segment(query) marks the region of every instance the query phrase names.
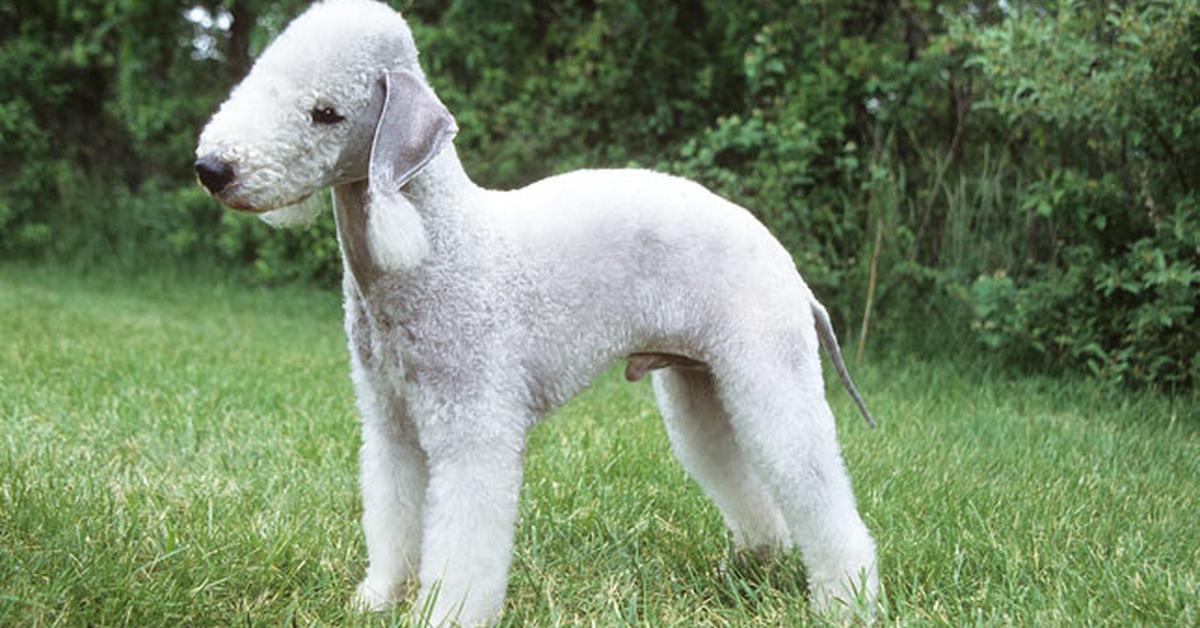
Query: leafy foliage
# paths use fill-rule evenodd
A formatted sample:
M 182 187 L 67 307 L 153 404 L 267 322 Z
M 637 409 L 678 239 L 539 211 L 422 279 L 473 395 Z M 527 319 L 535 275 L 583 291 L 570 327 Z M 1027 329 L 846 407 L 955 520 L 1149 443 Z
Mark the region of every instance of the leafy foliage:
M 412 24 L 429 77 L 460 121 L 459 149 L 472 176 L 489 187 L 512 187 L 577 167 L 644 166 L 692 177 L 753 210 L 792 251 L 799 267 L 845 330 L 860 315 L 875 253 L 878 275 L 872 342 L 928 330 L 935 345 L 957 332 L 1021 364 L 1084 369 L 1114 381 L 1174 387 L 1192 385 L 1197 378 L 1200 229 L 1196 218 L 1200 127 L 1200 7 L 1188 0 L 1094 3 L 1053 0 L 853 2 L 578 0 L 488 3 L 457 0 L 411 0 L 399 3 Z M 194 0 L 152 3 L 93 0 L 80 3 L 21 2 L 0 6 L 0 253 L 137 267 L 158 261 L 211 266 L 264 282 L 308 281 L 331 285 L 341 272 L 329 219 L 306 231 L 272 231 L 254 219 L 219 210 L 190 180 L 195 133 L 254 56 L 304 3 L 299 0 Z
M 1028 166 L 1038 177 L 1019 199 L 1020 207 L 1035 219 L 1042 233 L 1034 261 L 1015 267 L 1016 278 L 983 277 L 974 286 L 977 326 L 987 343 L 1012 353 L 1031 352 L 1041 359 L 1064 359 L 1109 379 L 1174 386 L 1195 382 L 1200 370 L 1200 340 L 1194 332 L 1200 322 L 1200 223 L 1197 213 L 1200 179 L 1200 6 L 1187 2 L 1140 2 L 1119 8 L 1099 9 L 1082 2 L 1062 2 L 1050 18 L 1028 10 L 990 29 L 959 23 L 956 35 L 978 49 L 969 61 L 989 82 L 989 97 L 981 107 L 1011 127 L 1013 141 L 1022 145 Z

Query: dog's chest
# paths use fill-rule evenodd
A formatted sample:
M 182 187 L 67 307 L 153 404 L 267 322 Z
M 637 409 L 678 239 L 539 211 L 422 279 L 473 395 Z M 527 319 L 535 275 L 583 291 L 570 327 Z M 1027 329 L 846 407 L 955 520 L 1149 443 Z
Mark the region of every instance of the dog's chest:
M 495 365 L 501 361 L 495 353 L 503 348 L 497 321 L 504 320 L 485 305 L 459 295 L 393 291 L 387 298 L 368 306 L 359 298 L 347 299 L 347 331 L 351 351 L 355 352 L 359 364 L 375 379 L 385 381 L 398 391 L 410 386 L 462 393 L 482 386 L 484 381 L 495 377 Z

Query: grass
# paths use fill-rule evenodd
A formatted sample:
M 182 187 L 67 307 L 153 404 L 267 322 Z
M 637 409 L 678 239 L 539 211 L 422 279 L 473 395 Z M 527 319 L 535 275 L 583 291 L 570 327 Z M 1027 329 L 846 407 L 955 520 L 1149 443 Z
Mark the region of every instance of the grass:
M 365 568 L 356 483 L 357 433 L 336 295 L 299 289 L 253 290 L 196 278 L 85 278 L 40 267 L 1 265 L 0 278 L 0 625 L 393 624 L 403 613 L 363 616 L 352 611 L 348 595 Z M 1006 376 L 979 361 L 930 363 L 896 356 L 853 369 L 882 426 L 867 431 L 840 389 L 829 388 L 861 510 L 879 543 L 885 605 L 880 624 L 915 625 L 1199 624 L 1200 620 L 1200 404 L 1196 396 L 1169 399 L 1146 394 L 1112 393 L 1086 381 Z M 803 568 L 793 555 L 759 563 L 733 554 L 716 513 L 672 459 L 647 386 L 625 384 L 614 370 L 532 435 L 504 624 L 790 625 L 807 623 Z

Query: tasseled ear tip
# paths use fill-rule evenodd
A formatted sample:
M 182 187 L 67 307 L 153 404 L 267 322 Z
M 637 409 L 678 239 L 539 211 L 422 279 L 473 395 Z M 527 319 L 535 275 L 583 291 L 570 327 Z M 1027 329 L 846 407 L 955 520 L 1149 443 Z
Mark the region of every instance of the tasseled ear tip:
M 366 234 L 368 247 L 372 258 L 382 271 L 389 272 L 408 270 L 416 267 L 427 256 L 429 247 L 423 222 L 415 207 L 400 194 L 372 198 L 367 208 L 368 218 Z

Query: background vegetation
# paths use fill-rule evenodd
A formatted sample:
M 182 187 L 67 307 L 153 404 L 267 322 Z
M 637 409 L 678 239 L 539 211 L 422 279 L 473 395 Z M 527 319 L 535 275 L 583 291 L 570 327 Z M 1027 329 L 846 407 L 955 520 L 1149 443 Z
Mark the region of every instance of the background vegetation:
M 720 0 L 537 0 L 526 2 L 410 0 L 395 3 L 411 19 L 430 79 L 461 122 L 458 144 L 469 171 L 482 184 L 506 188 L 576 167 L 642 165 L 693 177 L 757 212 L 794 254 L 803 273 L 835 311 L 839 330 L 857 329 L 875 272 L 873 339 L 915 338 L 922 349 L 933 350 L 956 330 L 1014 363 L 1056 370 L 1085 370 L 1111 381 L 1170 388 L 1191 387 L 1200 375 L 1200 200 L 1200 4 L 1190 0 L 1071 1 L 1039 0 L 730 1 Z M 79 266 L 183 266 L 239 274 L 249 281 L 333 283 L 340 270 L 328 220 L 304 232 L 272 232 L 255 220 L 221 210 L 191 182 L 192 150 L 198 130 L 256 53 L 304 4 L 297 0 L 185 0 L 166 2 L 20 0 L 0 6 L 0 254 Z

